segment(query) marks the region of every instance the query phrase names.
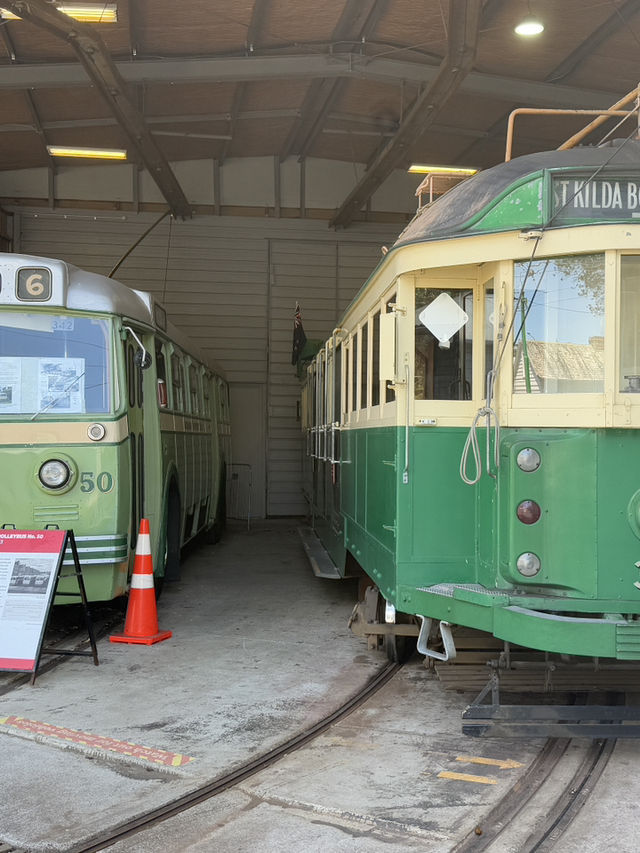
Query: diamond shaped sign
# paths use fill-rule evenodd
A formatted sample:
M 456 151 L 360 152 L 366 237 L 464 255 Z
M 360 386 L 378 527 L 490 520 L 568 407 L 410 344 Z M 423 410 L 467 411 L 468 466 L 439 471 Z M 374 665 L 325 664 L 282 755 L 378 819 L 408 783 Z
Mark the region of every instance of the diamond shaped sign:
M 421 311 L 418 317 L 421 323 L 436 337 L 440 344 L 446 345 L 454 334 L 466 324 L 469 318 L 466 312 L 453 300 L 449 294 L 443 292 L 437 298 Z

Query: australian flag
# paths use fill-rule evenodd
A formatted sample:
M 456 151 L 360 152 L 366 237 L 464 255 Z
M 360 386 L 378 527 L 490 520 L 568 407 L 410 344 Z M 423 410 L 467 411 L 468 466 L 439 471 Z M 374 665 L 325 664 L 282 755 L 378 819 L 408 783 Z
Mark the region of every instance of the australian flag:
M 293 341 L 292 348 L 292 356 L 291 361 L 292 365 L 296 365 L 300 358 L 303 349 L 307 341 L 307 340 L 302 323 L 300 307 L 298 303 L 296 303 L 294 319 Z

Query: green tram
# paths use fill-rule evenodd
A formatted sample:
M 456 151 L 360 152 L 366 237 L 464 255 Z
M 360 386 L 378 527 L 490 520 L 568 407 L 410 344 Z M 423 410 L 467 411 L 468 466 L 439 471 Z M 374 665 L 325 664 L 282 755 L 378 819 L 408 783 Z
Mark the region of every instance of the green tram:
M 207 365 L 188 341 L 168 323 L 164 309 L 152 296 L 100 275 L 86 272 L 60 260 L 0 253 L 0 463 L 3 477 L 0 492 L 0 526 L 27 529 L 54 527 L 74 530 L 89 600 L 110 600 L 127 592 L 141 516 L 149 519 L 156 586 L 178 575 L 181 546 L 200 531 L 216 532 L 224 518 L 225 466 L 230 448 L 228 389 L 224 376 Z M 75 578 L 61 581 L 59 591 L 77 592 Z M 57 603 L 76 600 L 58 596 Z
M 604 146 L 552 151 L 519 157 L 473 176 L 420 210 L 380 262 L 306 372 L 302 405 L 306 444 L 304 486 L 313 521 L 312 528 L 340 577 L 364 571 L 380 592 L 380 622 L 389 622 L 387 648 L 391 659 L 401 654 L 403 621 L 421 624 L 418 649 L 443 660 L 456 655 L 451 625 L 474 627 L 505 641 L 550 652 L 628 660 L 640 660 L 640 142 L 632 139 Z

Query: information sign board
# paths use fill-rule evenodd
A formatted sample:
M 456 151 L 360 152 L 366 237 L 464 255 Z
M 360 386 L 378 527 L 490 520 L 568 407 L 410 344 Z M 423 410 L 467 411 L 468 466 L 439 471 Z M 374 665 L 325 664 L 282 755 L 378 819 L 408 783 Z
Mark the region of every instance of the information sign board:
M 67 530 L 27 530 L 0 529 L 0 670 L 35 672 L 44 635 L 45 628 L 67 541 Z

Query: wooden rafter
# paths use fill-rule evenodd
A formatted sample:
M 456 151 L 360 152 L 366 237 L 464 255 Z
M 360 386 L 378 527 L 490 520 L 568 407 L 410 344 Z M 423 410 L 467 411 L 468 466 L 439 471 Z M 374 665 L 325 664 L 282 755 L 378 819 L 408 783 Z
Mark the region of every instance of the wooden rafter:
M 295 125 L 286 140 L 281 153 L 281 160 L 285 159 L 293 153 L 303 158 L 310 150 L 317 135 L 321 130 L 330 111 L 336 102 L 344 86 L 344 80 L 321 79 L 313 81 L 304 100 L 299 121 Z M 366 39 L 374 32 L 378 22 L 386 10 L 387 0 L 348 0 L 332 35 L 332 42 L 338 45 L 337 52 L 341 52 L 339 42 L 346 42 L 344 49 L 351 50 L 351 42 Z
M 191 207 L 166 159 L 156 143 L 143 117 L 127 95 L 126 84 L 116 67 L 103 41 L 90 25 L 75 21 L 43 0 L 3 0 L 3 6 L 22 18 L 62 39 L 73 49 L 89 78 L 109 106 L 117 121 L 166 200 L 174 216 L 184 218 L 191 217 Z
M 448 51 L 435 80 L 415 101 L 392 140 L 388 142 L 344 201 L 330 223 L 330 227 L 347 227 L 375 191 L 395 168 L 407 158 L 409 150 L 418 141 L 459 87 L 466 75 L 471 71 L 475 57 L 482 4 L 482 0 L 451 0 L 449 7 L 449 34 Z

